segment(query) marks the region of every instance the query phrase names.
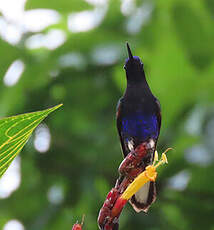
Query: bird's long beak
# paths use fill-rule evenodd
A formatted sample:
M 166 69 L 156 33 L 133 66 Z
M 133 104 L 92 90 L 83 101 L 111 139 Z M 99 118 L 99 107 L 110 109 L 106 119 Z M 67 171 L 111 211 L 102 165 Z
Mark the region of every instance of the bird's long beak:
M 127 42 L 127 46 L 128 54 L 130 59 L 133 59 L 133 56 L 130 48 L 128 43 Z

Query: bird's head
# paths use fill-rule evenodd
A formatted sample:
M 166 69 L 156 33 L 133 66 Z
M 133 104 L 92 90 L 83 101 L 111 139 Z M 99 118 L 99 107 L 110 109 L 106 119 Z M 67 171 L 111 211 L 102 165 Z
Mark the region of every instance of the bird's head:
M 144 68 L 143 69 L 143 64 L 139 57 L 137 56 L 133 56 L 130 48 L 128 42 L 127 44 L 128 56 L 129 56 L 126 60 L 124 67 L 124 68 L 126 72 L 127 79 L 129 82 L 134 81 L 132 82 L 137 82 L 145 79 Z

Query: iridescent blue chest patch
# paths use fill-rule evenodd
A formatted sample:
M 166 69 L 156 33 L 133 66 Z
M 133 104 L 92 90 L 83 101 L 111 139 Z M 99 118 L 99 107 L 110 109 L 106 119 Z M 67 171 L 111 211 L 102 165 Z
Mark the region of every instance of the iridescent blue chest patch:
M 125 139 L 133 138 L 134 137 L 142 141 L 143 141 L 149 138 L 155 138 L 155 140 L 158 136 L 158 124 L 157 117 L 154 115 L 142 115 L 142 113 L 135 113 L 137 114 L 131 116 L 127 116 L 122 119 L 122 134 Z

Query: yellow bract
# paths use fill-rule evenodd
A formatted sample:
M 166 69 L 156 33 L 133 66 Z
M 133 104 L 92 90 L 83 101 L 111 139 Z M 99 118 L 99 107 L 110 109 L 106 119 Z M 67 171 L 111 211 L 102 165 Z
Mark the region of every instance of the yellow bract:
M 151 165 L 152 166 L 148 166 L 145 171 L 138 175 L 135 179 L 127 188 L 122 195 L 121 198 L 127 200 L 131 198 L 144 184 L 151 180 L 155 180 L 157 175 L 156 169 L 155 167 Z

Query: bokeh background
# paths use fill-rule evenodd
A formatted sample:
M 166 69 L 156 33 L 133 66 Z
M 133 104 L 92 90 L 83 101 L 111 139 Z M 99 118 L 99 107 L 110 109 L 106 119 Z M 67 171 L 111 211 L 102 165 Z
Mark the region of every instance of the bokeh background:
M 169 166 L 160 168 L 157 184 L 158 194 L 157 200 L 152 206 L 148 214 L 134 212 L 128 204 L 120 219 L 120 229 L 132 230 L 136 229 L 157 230 L 166 229 L 189 230 L 214 229 L 214 154 L 214 1 L 178 0 L 120 0 L 0 0 L 0 113 L 1 117 L 45 109 L 61 102 L 65 106 L 52 114 L 38 127 L 20 155 L 13 163 L 0 181 L 0 230 L 65 230 L 71 229 L 76 220 L 81 220 L 82 214 L 86 214 L 84 230 L 98 229 L 96 221 L 99 210 L 108 192 L 114 184 L 118 175 L 117 170 L 122 158 L 115 122 L 115 110 L 117 102 L 123 93 L 126 83 L 123 67 L 127 52 L 124 42 L 128 41 L 134 54 L 140 56 L 144 62 L 147 78 L 153 92 L 160 100 L 162 108 L 162 127 L 157 151 L 161 152 L 171 146 L 175 150 L 168 153 Z

